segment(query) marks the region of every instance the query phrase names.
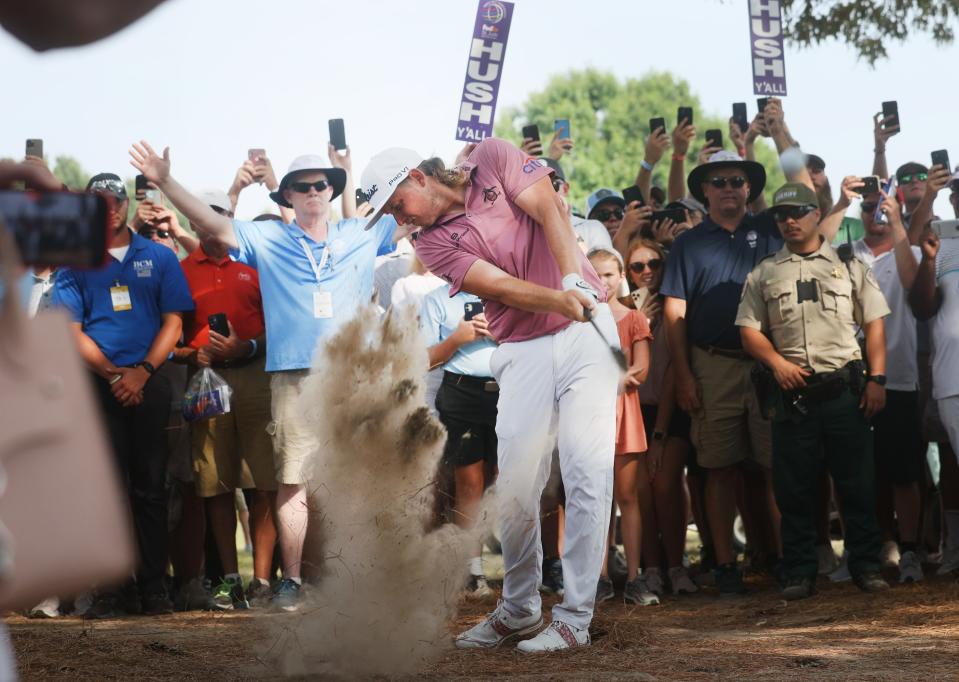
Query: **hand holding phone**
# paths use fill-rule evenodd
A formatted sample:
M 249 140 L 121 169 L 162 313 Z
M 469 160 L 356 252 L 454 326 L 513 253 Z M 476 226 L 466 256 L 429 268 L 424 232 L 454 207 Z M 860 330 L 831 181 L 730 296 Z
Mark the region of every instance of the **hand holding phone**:
M 747 112 L 746 103 L 742 102 L 732 104 L 732 118 L 739 128 L 741 132 L 744 136 L 749 127 L 749 122 Z
M 226 337 L 230 336 L 229 326 L 226 314 L 224 313 L 215 313 L 208 316 L 208 322 L 210 331 L 215 332 L 220 335 Z
M 645 202 L 641 191 L 639 187 L 633 185 L 623 189 L 622 193 L 627 209 L 634 202 L 638 201 L 640 206 L 645 206 Z
M 694 123 L 693 118 L 693 111 L 692 107 L 684 106 L 679 106 L 677 113 L 677 126 L 682 124 L 684 120 L 688 125 L 692 125 Z
M 661 117 L 656 117 L 649 120 L 649 128 L 650 134 L 656 134 L 657 130 L 662 130 L 665 134 L 666 128 L 665 118 Z
M 541 141 L 539 129 L 536 124 L 527 125 L 522 128 L 523 145 L 523 149 L 536 156 L 542 156 L 543 151 Z
M 42 159 L 43 157 L 43 139 L 27 139 L 25 147 L 25 155 L 36 157 Z
M 484 313 L 484 304 L 481 302 L 466 302 L 464 305 L 464 319 L 468 322 L 478 315 Z
M 900 120 L 899 118 L 897 101 L 887 101 L 882 103 L 882 110 L 883 118 L 887 119 L 883 127 L 886 129 L 899 127 L 899 132 L 901 132 Z
M 870 176 L 866 176 L 862 178 L 863 186 L 857 189 L 856 192 L 864 196 L 866 196 L 879 193 L 880 189 L 880 180 L 878 176 L 874 175 Z
M 554 121 L 554 131 L 558 139 L 567 139 L 571 137 L 570 130 L 570 123 L 569 119 L 558 119 Z
M 939 150 L 931 152 L 931 161 L 933 166 L 939 165 L 940 166 L 947 170 L 951 170 L 949 158 L 947 150 Z
M 757 109 L 760 114 L 765 110 L 767 103 L 768 105 L 769 98 L 763 97 L 765 98 L 757 98 Z
M 723 142 L 722 131 L 719 129 L 710 129 L 705 132 L 705 141 L 707 147 L 712 147 L 723 148 Z
M 329 126 L 330 142 L 336 150 L 347 150 L 347 145 L 345 135 L 344 119 L 330 119 L 328 123 Z

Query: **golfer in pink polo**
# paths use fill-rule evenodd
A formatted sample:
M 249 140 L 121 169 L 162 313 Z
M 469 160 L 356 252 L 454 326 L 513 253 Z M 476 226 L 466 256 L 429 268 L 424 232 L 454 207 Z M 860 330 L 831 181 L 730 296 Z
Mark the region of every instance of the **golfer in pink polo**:
M 451 283 L 451 296 L 462 289 L 483 298 L 490 331 L 499 345 L 492 358 L 492 371 L 500 387 L 497 422 L 499 477 L 497 485 L 505 575 L 502 600 L 488 619 L 455 638 L 459 648 L 491 648 L 540 630 L 543 621 L 538 590 L 542 563 L 539 517 L 539 500 L 548 477 L 552 450 L 557 438 L 566 497 L 566 520 L 563 563 L 565 590 L 563 602 L 553 609 L 551 626 L 516 647 L 526 653 L 549 651 L 588 644 L 597 584 L 606 547 L 613 479 L 615 408 L 619 372 L 608 343 L 618 343 L 617 331 L 599 279 L 579 247 L 562 202 L 552 187 L 549 168 L 505 141 L 491 138 L 479 144 L 461 166 L 449 170 L 436 158 L 424 160 L 408 149 L 390 149 L 374 157 L 362 176 L 362 186 L 375 210 L 370 226 L 382 214 L 391 214 L 400 225 L 421 226 L 415 250 L 426 267 Z M 600 330 L 585 322 L 592 315 Z

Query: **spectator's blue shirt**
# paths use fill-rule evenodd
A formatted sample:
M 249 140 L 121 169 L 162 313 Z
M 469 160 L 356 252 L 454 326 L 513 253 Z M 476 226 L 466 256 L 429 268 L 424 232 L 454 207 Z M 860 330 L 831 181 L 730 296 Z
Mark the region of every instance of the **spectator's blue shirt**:
M 107 358 L 116 366 L 129 366 L 144 360 L 161 327 L 163 313 L 193 311 L 194 305 L 190 291 L 176 256 L 168 247 L 146 239 L 131 231 L 129 247 L 122 261 L 110 256 L 108 264 L 97 270 L 80 270 L 64 269 L 58 272 L 53 297 L 53 304 L 67 308 L 75 322 L 81 323 L 83 332 L 92 339 Z M 115 310 L 110 290 L 117 286 L 127 286 L 131 306 L 129 310 Z
M 393 240 L 396 224 L 392 217 L 384 215 L 370 231 L 363 230 L 368 220 L 353 218 L 330 223 L 327 241 L 317 242 L 307 236 L 296 224 L 288 225 L 280 221 L 233 221 L 238 248 L 230 252 L 233 257 L 258 271 L 266 325 L 267 345 L 266 371 L 282 371 L 309 368 L 318 341 L 352 318 L 359 308 L 371 303 L 375 256 L 393 252 Z M 314 293 L 319 291 L 330 294 L 332 301 L 332 317 L 319 318 L 314 317 Z M 321 268 L 319 290 L 313 268 L 304 247 L 309 249 L 317 266 Z M 329 246 L 329 253 L 324 262 L 323 252 Z
M 687 336 L 690 343 L 696 345 L 710 345 L 727 349 L 742 349 L 740 334 L 735 322 L 738 307 L 746 278 L 761 259 L 780 250 L 784 243 L 776 224 L 768 212 L 757 215 L 746 215 L 735 231 L 731 233 L 715 223 L 708 217 L 698 226 L 681 234 L 675 241 L 669 253 L 660 293 L 687 301 Z
M 432 291 L 425 296 L 421 305 L 420 321 L 427 346 L 433 346 L 445 340 L 454 333 L 460 322 L 464 317 L 464 304 L 468 302 L 481 302 L 477 296 L 461 291 L 451 298 L 449 294 L 451 285 L 447 284 Z M 497 345 L 490 339 L 484 338 L 460 347 L 443 367 L 444 370 L 459 374 L 477 377 L 492 377 L 492 372 L 490 365 L 491 357 Z

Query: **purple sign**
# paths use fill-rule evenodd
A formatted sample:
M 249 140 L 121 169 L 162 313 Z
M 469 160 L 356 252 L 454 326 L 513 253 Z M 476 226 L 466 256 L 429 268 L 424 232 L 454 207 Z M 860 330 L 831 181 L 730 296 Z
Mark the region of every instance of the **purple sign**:
M 749 7 L 751 54 L 752 58 L 754 93 L 758 95 L 775 96 L 783 96 L 787 94 L 785 77 L 783 27 L 781 16 L 781 6 L 779 0 L 748 0 Z
M 456 141 L 479 142 L 493 135 L 493 123 L 499 84 L 513 9 L 513 3 L 500 0 L 480 0 L 475 23 L 457 125 Z

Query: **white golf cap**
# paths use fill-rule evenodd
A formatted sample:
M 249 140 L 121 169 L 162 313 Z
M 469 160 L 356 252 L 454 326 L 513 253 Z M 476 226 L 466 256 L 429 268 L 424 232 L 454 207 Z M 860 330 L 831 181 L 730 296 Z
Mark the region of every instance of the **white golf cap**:
M 389 148 L 373 157 L 363 172 L 361 179 L 361 188 L 367 202 L 371 204 L 374 211 L 365 228 L 369 229 L 379 220 L 388 201 L 398 186 L 423 160 L 416 152 L 403 148 Z
M 210 190 L 202 192 L 198 195 L 198 199 L 208 206 L 219 208 L 225 211 L 232 211 L 232 203 L 226 193 L 219 190 Z

